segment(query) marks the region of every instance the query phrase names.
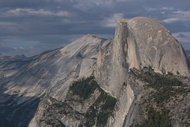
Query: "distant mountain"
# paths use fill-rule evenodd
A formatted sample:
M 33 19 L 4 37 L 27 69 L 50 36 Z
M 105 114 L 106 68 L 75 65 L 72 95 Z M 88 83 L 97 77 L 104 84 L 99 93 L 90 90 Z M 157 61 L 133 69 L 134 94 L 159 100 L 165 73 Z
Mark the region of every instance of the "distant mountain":
M 181 33 L 176 37 L 182 38 L 186 38 L 187 36 Z
M 23 54 L 21 55 L 16 55 L 15 58 L 22 59 L 23 59 L 27 57 Z
M 86 35 L 78 39 L 65 47 L 45 52 L 39 55 L 32 57 L 16 57 L 12 58 L 0 56 L 0 125 L 3 127 L 91 127 L 147 127 L 151 126 L 154 127 L 158 126 L 163 127 L 168 126 L 189 126 L 190 116 L 189 117 L 190 101 L 190 79 L 188 61 L 182 47 L 179 43 L 169 32 L 165 27 L 155 20 L 143 17 L 139 17 L 127 20 L 121 20 L 117 22 L 116 30 L 114 39 L 109 39 L 101 38 L 91 35 Z
M 188 56 L 190 56 L 190 50 L 187 50 L 185 51 Z

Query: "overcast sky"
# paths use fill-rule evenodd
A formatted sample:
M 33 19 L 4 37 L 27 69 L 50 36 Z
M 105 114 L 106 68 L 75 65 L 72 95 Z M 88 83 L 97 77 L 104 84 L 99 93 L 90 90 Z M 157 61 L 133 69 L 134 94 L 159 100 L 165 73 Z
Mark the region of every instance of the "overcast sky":
M 137 16 L 144 16 L 156 19 L 158 20 L 171 31 L 173 35 L 177 37 L 180 42 L 181 42 L 185 49 L 190 49 L 190 0 L 0 0 L 0 53 L 10 55 L 24 54 L 28 56 L 35 55 L 40 53 L 44 51 L 64 46 L 79 37 L 85 34 L 94 34 L 100 36 L 113 37 L 114 33 L 115 21 L 121 18 L 131 18 Z

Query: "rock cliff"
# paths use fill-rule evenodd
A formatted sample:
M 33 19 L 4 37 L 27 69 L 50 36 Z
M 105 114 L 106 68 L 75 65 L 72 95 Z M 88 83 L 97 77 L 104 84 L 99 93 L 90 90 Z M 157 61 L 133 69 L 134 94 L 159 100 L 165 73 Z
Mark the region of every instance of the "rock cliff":
M 149 112 L 155 112 L 157 117 L 164 112 L 169 119 L 164 120 L 174 126 L 184 126 L 190 124 L 186 122 L 190 119 L 188 115 L 184 113 L 178 113 L 176 109 L 181 106 L 184 112 L 190 108 L 189 85 L 183 85 L 189 83 L 189 70 L 187 58 L 182 47 L 176 39 L 172 36 L 168 30 L 157 21 L 149 18 L 141 17 L 136 18 L 121 20 L 117 22 L 116 30 L 114 39 L 105 39 L 90 35 L 86 35 L 80 38 L 63 48 L 45 52 L 39 55 L 30 58 L 14 59 L 8 59 L 0 61 L 0 81 L 1 87 L 0 102 L 0 116 L 2 125 L 9 125 L 11 127 L 23 127 L 27 126 L 32 127 L 89 127 L 93 126 L 102 127 L 122 127 L 137 126 L 141 123 L 146 124 L 146 119 L 149 118 Z M 166 91 L 172 95 L 163 97 L 161 93 Z M 20 111 L 24 111 L 20 116 L 16 118 Z M 167 98 L 167 100 L 160 100 L 160 98 Z M 165 121 L 159 118 L 158 121 Z M 180 91 L 185 91 L 183 95 Z M 26 117 L 27 113 L 31 113 Z M 172 110 L 169 109 L 173 106 Z M 169 88 L 171 91 L 167 91 Z
M 96 72 L 96 78 L 99 82 L 102 88 L 109 92 L 118 99 L 118 102 L 116 108 L 115 107 L 114 122 L 109 126 L 118 127 L 124 126 L 125 116 L 129 116 L 129 110 L 132 104 L 135 100 L 135 96 L 143 96 L 143 88 L 140 87 L 142 83 L 140 83 L 131 78 L 130 73 L 131 69 L 141 70 L 146 67 L 151 67 L 154 71 L 162 74 L 166 74 L 171 73 L 175 75 L 180 75 L 189 77 L 189 70 L 187 58 L 182 47 L 176 39 L 170 34 L 168 30 L 157 21 L 148 18 L 142 17 L 138 17 L 133 19 L 125 20 L 121 20 L 117 22 L 115 36 L 112 43 L 109 46 L 101 48 L 98 55 L 97 65 Z
M 133 19 L 127 20 L 123 20 L 118 23 L 121 25 L 126 24 L 128 29 L 124 29 L 127 31 L 128 36 L 127 40 L 128 46 L 128 57 L 127 57 L 129 65 L 129 69 L 134 67 L 138 69 L 141 69 L 146 66 L 151 66 L 156 72 L 165 73 L 171 72 L 172 73 L 177 75 L 178 74 L 185 76 L 189 76 L 189 74 L 187 60 L 182 47 L 179 43 L 171 34 L 167 29 L 158 22 L 152 19 L 151 19 L 139 17 Z M 123 31 L 119 31 L 122 33 L 117 33 L 119 34 L 123 33 L 121 32 Z

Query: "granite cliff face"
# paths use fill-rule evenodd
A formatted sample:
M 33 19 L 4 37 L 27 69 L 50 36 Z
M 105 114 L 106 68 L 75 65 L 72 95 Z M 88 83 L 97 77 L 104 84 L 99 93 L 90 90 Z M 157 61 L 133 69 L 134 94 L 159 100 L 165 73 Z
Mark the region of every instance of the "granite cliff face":
M 155 111 L 158 115 L 167 109 L 169 118 L 170 115 L 170 122 L 172 126 L 184 126 L 190 124 L 186 120 L 190 119 L 188 115 L 184 113 L 179 113 L 175 110 L 180 106 L 184 108 L 180 110 L 186 111 L 190 108 L 189 85 L 181 85 L 189 83 L 189 72 L 188 61 L 182 47 L 179 43 L 169 32 L 165 27 L 155 20 L 143 17 L 138 17 L 127 20 L 121 20 L 117 22 L 116 30 L 114 39 L 105 39 L 90 35 L 86 35 L 65 47 L 44 53 L 30 58 L 14 59 L 6 59 L 2 57 L 0 64 L 0 81 L 1 85 L 0 104 L 1 124 L 13 127 L 23 127 L 27 126 L 32 127 L 81 127 L 85 126 L 110 127 L 124 127 L 135 126 L 144 122 L 149 116 L 148 111 Z M 156 99 L 150 100 L 156 95 L 165 90 L 165 86 L 175 92 L 179 93 L 179 89 L 185 91 L 184 100 L 181 98 L 182 94 L 175 94 L 171 93 L 171 97 L 169 97 L 167 101 L 161 100 L 163 109 L 158 107 Z M 171 98 L 176 98 L 180 101 L 171 101 Z M 150 84 L 157 84 L 158 88 Z M 24 111 L 18 116 L 19 111 Z M 146 106 L 148 105 L 154 105 L 154 107 Z M 182 115 L 183 116 L 185 120 L 181 120 Z M 170 112 L 174 112 L 174 114 L 169 114 Z M 174 107 L 170 110 L 171 105 Z M 156 77 L 160 77 L 158 81 Z M 24 117 L 29 113 L 28 117 Z M 164 82 L 158 82 L 163 80 Z
M 133 69 L 141 70 L 146 67 L 151 67 L 156 72 L 163 74 L 171 73 L 175 75 L 181 75 L 189 77 L 189 69 L 186 56 L 185 55 L 182 47 L 176 39 L 171 35 L 167 29 L 158 22 L 152 19 L 141 17 L 131 19 L 127 20 L 122 20 L 117 22 L 115 36 L 113 42 L 109 46 L 101 48 L 101 49 L 98 55 L 96 74 L 96 78 L 99 82 L 102 88 L 103 88 L 118 99 L 118 102 L 116 107 L 114 117 L 115 115 L 114 122 L 109 126 L 118 127 L 125 126 L 124 121 L 128 121 L 127 127 L 132 123 L 129 119 L 133 120 L 129 114 L 130 110 L 139 110 L 131 107 L 135 107 L 132 103 L 138 99 L 145 94 L 147 94 L 142 87 L 143 82 L 136 80 L 132 75 L 130 71 Z M 130 114 L 135 118 L 136 115 Z
M 120 21 L 120 25 L 122 28 L 122 25 L 126 24 L 128 29 L 124 29 L 127 31 L 128 35 L 127 41 L 128 45 L 128 58 L 129 68 L 133 68 L 134 67 L 138 69 L 141 69 L 146 66 L 151 66 L 156 72 L 165 73 L 171 72 L 172 73 L 177 75 L 178 74 L 185 76 L 189 76 L 188 66 L 187 63 L 187 59 L 181 46 L 178 41 L 174 38 L 168 30 L 158 22 L 152 19 L 152 20 L 145 18 L 133 18 L 135 19 Z

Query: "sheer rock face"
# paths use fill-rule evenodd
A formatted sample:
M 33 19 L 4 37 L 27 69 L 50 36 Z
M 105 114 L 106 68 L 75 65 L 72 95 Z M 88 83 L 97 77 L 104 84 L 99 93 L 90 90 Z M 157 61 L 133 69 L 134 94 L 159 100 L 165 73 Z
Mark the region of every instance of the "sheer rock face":
M 186 57 L 181 46 L 175 38 L 169 33 L 167 29 L 158 22 L 152 19 L 141 17 L 139 17 L 128 20 L 121 20 L 117 22 L 116 30 L 114 39 L 106 39 L 100 38 L 90 35 L 86 35 L 65 47 L 57 50 L 46 52 L 36 57 L 28 58 L 25 63 L 12 61 L 10 62 L 0 63 L 0 67 L 2 70 L 0 72 L 0 82 L 3 86 L 4 90 L 0 90 L 6 94 L 19 96 L 20 97 L 14 100 L 23 104 L 33 97 L 42 98 L 37 111 L 34 116 L 29 125 L 31 127 L 52 127 L 51 124 L 58 124 L 62 126 L 66 126 L 71 127 L 85 124 L 84 119 L 85 115 L 93 104 L 97 105 L 96 101 L 101 92 L 105 93 L 110 96 L 117 99 L 117 101 L 112 115 L 108 117 L 106 127 L 120 127 L 124 126 L 128 127 L 136 115 L 132 113 L 138 111 L 132 107 L 139 107 L 133 103 L 140 101 L 140 96 L 147 93 L 141 93 L 143 88 L 142 84 L 131 78 L 130 73 L 130 69 L 135 68 L 139 70 L 145 67 L 152 67 L 157 72 L 162 73 L 166 73 L 170 72 L 176 75 L 178 74 L 189 77 L 189 70 Z M 72 99 L 73 95 L 69 92 L 70 87 L 74 81 L 78 81 L 82 78 L 86 78 L 92 76 L 94 76 L 101 89 L 99 92 L 95 92 L 91 95 L 90 100 L 77 100 L 77 97 Z M 66 106 L 71 113 L 66 116 L 60 114 L 60 109 L 56 109 L 53 107 L 57 104 Z M 54 123 L 52 123 L 50 118 L 45 119 L 42 117 L 50 115 L 53 120 L 57 112 L 58 114 Z M 4 113 L 2 106 L 0 111 Z M 99 107 L 104 104 L 102 102 Z M 41 95 L 47 95 L 44 97 Z
M 142 17 L 126 20 L 121 20 L 117 22 L 115 36 L 112 43 L 109 46 L 101 48 L 98 55 L 96 74 L 96 78 L 99 82 L 102 88 L 110 92 L 110 94 L 118 98 L 118 106 L 117 104 L 114 120 L 111 125 L 115 127 L 123 126 L 124 120 L 128 113 L 133 101 L 135 97 L 134 89 L 131 88 L 131 84 L 133 86 L 135 85 L 131 82 L 129 78 L 129 73 L 130 69 L 135 68 L 139 70 L 145 67 L 151 67 L 157 72 L 162 73 L 166 73 L 170 72 L 176 75 L 179 74 L 185 76 L 189 76 L 189 70 L 186 57 L 183 51 L 182 47 L 175 38 L 171 35 L 167 29 L 158 22 L 152 19 Z
M 127 34 L 123 36 L 125 37 L 127 36 L 127 45 L 128 49 L 127 58 L 126 58 L 129 64 L 129 68 L 133 68 L 134 67 L 138 69 L 142 69 L 143 67 L 148 66 L 152 67 L 156 72 L 165 73 L 171 72 L 172 73 L 176 75 L 178 74 L 189 77 L 189 71 L 187 59 L 185 55 L 184 51 L 182 47 L 179 43 L 170 33 L 167 29 L 158 22 L 152 19 L 142 17 L 138 17 L 133 19 L 127 20 L 121 20 L 118 24 L 121 28 L 126 25 L 126 29 L 120 31 L 118 34 L 119 35 L 124 32 Z
M 179 42 L 175 39 L 165 27 L 155 20 L 143 17 L 138 17 L 133 19 L 125 20 L 121 20 L 117 22 L 115 37 L 112 44 L 108 46 L 103 48 L 99 51 L 97 63 L 97 68 L 96 73 L 97 79 L 99 79 L 104 88 L 112 93 L 113 96 L 118 96 L 119 90 L 121 86 L 115 84 L 122 84 L 127 81 L 123 79 L 128 76 L 128 72 L 132 68 L 141 69 L 144 67 L 152 67 L 155 71 L 166 75 L 169 71 L 175 75 L 181 74 L 180 75 L 189 77 L 189 72 L 188 61 L 183 49 Z

